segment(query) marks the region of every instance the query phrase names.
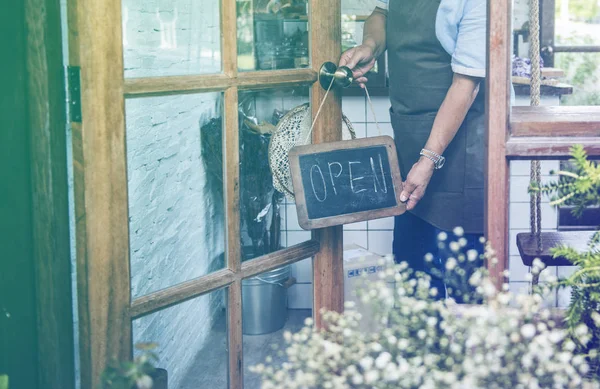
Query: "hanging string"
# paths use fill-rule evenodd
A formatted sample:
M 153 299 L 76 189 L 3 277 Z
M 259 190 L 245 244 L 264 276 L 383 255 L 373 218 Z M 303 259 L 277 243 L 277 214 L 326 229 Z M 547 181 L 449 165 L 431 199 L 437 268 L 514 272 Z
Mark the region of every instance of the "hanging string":
M 530 88 L 530 106 L 539 106 L 541 98 L 541 80 L 540 57 L 540 47 L 539 0 L 530 0 L 530 12 L 529 16 L 530 34 L 531 38 L 530 43 L 531 79 Z M 530 193 L 530 218 L 531 234 L 535 234 L 537 238 L 538 252 L 542 252 L 541 227 L 541 194 L 540 190 Z M 530 181 L 539 185 L 541 180 L 541 168 L 539 160 L 532 160 L 530 168 Z
M 316 122 L 330 91 L 332 87 L 334 82 L 333 76 L 329 85 L 316 113 L 306 137 L 303 144 L 308 144 L 313 130 Z M 382 136 L 382 132 L 376 117 L 375 110 L 366 85 L 364 85 L 364 88 L 369 106 L 372 114 L 378 131 L 378 135 Z
M 330 91 L 334 83 L 335 78 L 333 76 L 330 83 L 322 100 L 313 120 L 310 128 L 305 139 L 303 144 L 309 144 L 309 141 L 316 122 Z
M 364 88 L 369 105 L 378 131 L 378 135 L 381 136 L 382 134 L 382 132 L 379 125 L 376 117 L 375 112 L 372 101 L 369 94 L 367 87 L 365 83 Z

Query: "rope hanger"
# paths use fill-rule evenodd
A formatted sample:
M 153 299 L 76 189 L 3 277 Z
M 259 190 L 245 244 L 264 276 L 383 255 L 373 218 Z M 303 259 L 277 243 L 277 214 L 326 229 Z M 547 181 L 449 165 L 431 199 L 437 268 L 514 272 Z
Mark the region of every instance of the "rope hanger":
M 530 54 L 531 68 L 530 106 L 539 106 L 541 97 L 541 79 L 540 56 L 540 25 L 539 0 L 530 0 L 529 19 L 531 41 L 529 50 Z M 530 194 L 530 224 L 531 234 L 536 236 L 537 240 L 537 251 L 542 253 L 541 221 L 541 192 L 537 191 Z M 530 167 L 530 182 L 540 184 L 541 180 L 541 165 L 539 160 L 532 160 Z

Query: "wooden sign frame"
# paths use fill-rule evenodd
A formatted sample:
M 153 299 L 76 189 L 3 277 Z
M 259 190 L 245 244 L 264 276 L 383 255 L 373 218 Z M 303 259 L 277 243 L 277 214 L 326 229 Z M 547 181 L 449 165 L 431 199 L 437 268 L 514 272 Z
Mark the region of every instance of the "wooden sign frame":
M 368 138 L 333 142 L 293 147 L 289 153 L 289 159 L 299 224 L 302 229 L 309 230 L 376 219 L 403 214 L 406 210 L 406 205 L 400 201 L 400 197 L 402 189 L 402 179 L 394 140 L 389 136 L 379 136 Z M 300 156 L 305 155 L 323 153 L 338 150 L 348 150 L 368 147 L 381 145 L 386 147 L 394 193 L 396 201 L 396 205 L 392 207 L 357 212 L 315 219 L 309 219 L 305 197 L 305 189 L 302 181 L 300 161 Z

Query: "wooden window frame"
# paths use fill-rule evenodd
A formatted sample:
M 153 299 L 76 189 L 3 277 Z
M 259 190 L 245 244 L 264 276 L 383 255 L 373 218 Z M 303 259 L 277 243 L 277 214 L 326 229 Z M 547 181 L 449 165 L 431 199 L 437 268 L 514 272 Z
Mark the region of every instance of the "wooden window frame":
M 343 307 L 343 230 L 341 226 L 314 230 L 309 241 L 242 263 L 240 237 L 238 92 L 244 90 L 313 85 L 310 99 L 313 107 L 318 106 L 326 93 L 316 82 L 319 67 L 325 61 L 337 61 L 341 52 L 341 0 L 311 1 L 309 9 L 311 68 L 270 71 L 237 72 L 237 27 L 236 0 L 220 0 L 223 73 L 217 74 L 124 79 L 123 74 L 121 0 L 71 0 L 68 4 L 69 30 L 69 64 L 81 68 L 82 123 L 72 122 L 76 232 L 78 297 L 80 334 L 81 385 L 86 388 L 97 387 L 101 372 L 112 359 L 126 360 L 132 357 L 132 320 L 218 289 L 227 288 L 228 302 L 227 317 L 229 362 L 229 388 L 243 388 L 242 335 L 242 279 L 313 256 L 314 314 L 317 326 L 322 325 L 319 313 L 322 309 L 341 311 Z M 125 98 L 204 92 L 223 92 L 224 100 L 224 185 L 226 232 L 226 269 L 131 300 L 129 260 L 129 238 L 125 138 Z M 341 140 L 341 92 L 333 89 L 322 108 L 313 133 L 313 143 Z
M 487 48 L 486 109 L 487 131 L 486 135 L 485 216 L 485 234 L 491 246 L 495 250 L 499 263 L 488 267 L 495 284 L 499 289 L 506 280 L 504 271 L 508 269 L 508 251 L 509 161 L 519 159 L 568 159 L 570 147 L 574 144 L 582 144 L 590 157 L 600 156 L 600 107 L 514 107 L 510 106 L 512 1 L 508 0 L 488 0 L 488 37 Z

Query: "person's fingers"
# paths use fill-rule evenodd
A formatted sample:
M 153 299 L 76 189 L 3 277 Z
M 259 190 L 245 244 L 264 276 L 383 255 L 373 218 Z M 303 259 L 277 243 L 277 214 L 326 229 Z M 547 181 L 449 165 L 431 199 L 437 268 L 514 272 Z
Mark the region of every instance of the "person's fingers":
M 364 75 L 373 68 L 373 67 L 375 63 L 375 59 L 371 58 L 368 62 L 364 64 L 363 64 L 358 63 L 361 65 L 356 68 L 357 69 L 351 68 L 353 71 L 353 76 L 354 78 L 358 78 Z
M 416 188 L 416 185 L 408 178 L 406 182 L 404 183 L 402 192 L 401 193 L 400 197 L 400 201 L 404 203 L 408 201 L 410 198 L 413 192 Z
M 407 210 L 411 210 L 415 208 L 418 203 L 423 196 L 423 191 L 421 187 L 417 187 L 411 194 L 407 203 Z
M 359 63 L 365 59 L 365 56 L 360 47 L 356 47 L 358 48 L 351 49 L 346 52 L 346 59 L 345 64 L 342 65 L 342 64 L 341 60 L 339 66 L 345 66 L 351 69 L 354 69 Z
M 338 66 L 348 66 L 349 62 L 351 59 L 353 55 L 356 50 L 356 48 L 352 48 L 342 53 Z
M 356 79 L 355 78 L 355 82 L 359 84 L 363 84 L 367 82 L 368 82 L 368 78 L 367 78 L 363 76 L 360 77 Z

